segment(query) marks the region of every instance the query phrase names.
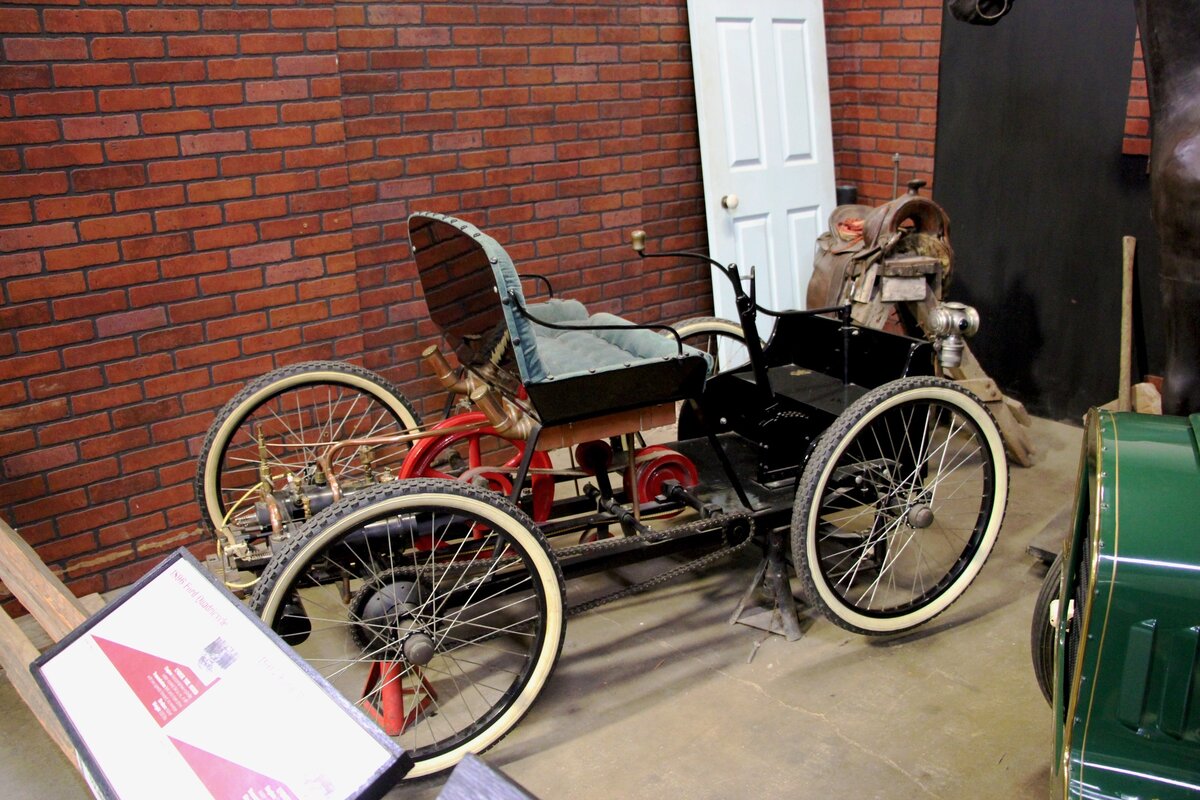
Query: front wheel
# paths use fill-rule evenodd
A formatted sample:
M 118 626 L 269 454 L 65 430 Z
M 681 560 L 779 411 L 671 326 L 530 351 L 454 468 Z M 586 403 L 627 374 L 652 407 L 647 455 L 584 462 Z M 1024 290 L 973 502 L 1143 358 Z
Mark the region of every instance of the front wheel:
M 874 389 L 849 406 L 820 438 L 801 476 L 791 526 L 793 556 L 806 599 L 835 623 L 848 630 L 871 635 L 899 633 L 920 625 L 948 608 L 971 584 L 991 552 L 1001 525 L 1007 500 L 1008 470 L 999 430 L 989 412 L 973 395 L 951 382 L 936 378 L 905 378 Z
M 480 753 L 495 743 L 517 723 L 541 690 L 558 658 L 565 630 L 563 577 L 539 529 L 523 512 L 495 494 L 456 480 L 414 479 L 370 488 L 329 508 L 310 520 L 268 566 L 250 601 L 255 612 L 347 698 L 380 724 L 416 761 L 410 779 L 449 769 L 468 753 Z

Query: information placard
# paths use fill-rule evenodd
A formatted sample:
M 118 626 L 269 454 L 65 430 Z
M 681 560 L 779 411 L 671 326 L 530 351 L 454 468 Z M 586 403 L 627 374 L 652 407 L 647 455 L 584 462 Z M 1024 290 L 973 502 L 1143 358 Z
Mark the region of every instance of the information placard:
M 412 766 L 401 748 L 336 691 L 198 564 L 186 550 L 179 550 L 139 582 L 124 597 L 95 616 L 35 661 L 30 668 L 74 741 L 99 797 L 126 800 L 334 800 L 382 797 Z

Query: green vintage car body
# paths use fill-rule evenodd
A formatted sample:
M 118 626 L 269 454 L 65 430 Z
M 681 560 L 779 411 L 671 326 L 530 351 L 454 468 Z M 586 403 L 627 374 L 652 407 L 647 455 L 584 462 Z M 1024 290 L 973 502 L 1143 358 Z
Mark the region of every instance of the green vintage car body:
M 1063 558 L 1056 613 L 1053 691 L 1056 745 L 1052 796 L 1074 798 L 1196 798 L 1200 793 L 1200 524 L 1200 414 L 1185 418 L 1093 411 L 1088 419 L 1078 481 L 1075 517 Z

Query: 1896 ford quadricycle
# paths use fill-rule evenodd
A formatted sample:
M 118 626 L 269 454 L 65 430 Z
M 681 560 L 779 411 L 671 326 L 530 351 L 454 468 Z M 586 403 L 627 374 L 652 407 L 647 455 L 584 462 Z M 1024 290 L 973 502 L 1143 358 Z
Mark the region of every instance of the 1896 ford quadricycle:
M 252 607 L 308 661 L 401 742 L 416 761 L 413 777 L 438 771 L 493 744 L 517 722 L 543 687 L 559 655 L 568 614 L 563 579 L 672 553 L 689 552 L 649 584 L 698 568 L 756 540 L 782 560 L 787 545 L 806 600 L 838 625 L 864 634 L 890 634 L 918 626 L 947 608 L 973 581 L 993 547 L 1007 502 L 1008 470 L 1000 435 L 987 410 L 969 393 L 936 375 L 935 343 L 857 327 L 845 308 L 779 312 L 760 308 L 736 270 L 696 254 L 664 253 L 709 261 L 731 280 L 742 325 L 707 318 L 668 326 L 640 326 L 559 297 L 527 301 L 523 287 L 549 289 L 545 279 L 521 278 L 502 246 L 467 222 L 433 213 L 415 213 L 409 220 L 410 239 L 430 314 L 453 349 L 457 368 L 435 347 L 424 356 L 451 395 L 444 420 L 426 426 L 398 390 L 364 368 L 329 362 L 300 364 L 274 371 L 244 387 L 221 411 L 202 447 L 197 492 L 227 564 L 250 575 L 229 582 L 250 591 Z M 641 431 L 676 425 L 678 442 L 645 446 Z M 775 316 L 774 332 L 765 346 L 753 334 L 758 313 Z M 644 234 L 634 233 L 634 248 L 644 254 Z

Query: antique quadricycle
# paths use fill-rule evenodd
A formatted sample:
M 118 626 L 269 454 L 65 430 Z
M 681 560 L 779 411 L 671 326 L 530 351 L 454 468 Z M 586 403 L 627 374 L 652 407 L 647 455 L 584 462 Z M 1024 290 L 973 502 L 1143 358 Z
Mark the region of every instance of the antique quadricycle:
M 203 446 L 196 483 L 206 522 L 216 531 L 225 563 L 251 575 L 241 583 L 257 612 L 307 660 L 400 741 L 417 762 L 412 777 L 439 771 L 493 744 L 516 723 L 542 688 L 559 656 L 567 615 L 629 591 L 568 607 L 563 579 L 685 551 L 647 583 L 653 584 L 705 565 L 757 540 L 780 566 L 788 548 L 806 600 L 840 626 L 866 634 L 897 633 L 923 623 L 949 606 L 971 584 L 993 547 L 1006 506 L 1008 473 L 1000 434 L 986 409 L 969 393 L 936 375 L 935 343 L 857 327 L 843 308 L 777 312 L 761 308 L 742 287 L 738 269 L 692 253 L 660 254 L 706 260 L 730 278 L 742 325 L 704 318 L 669 327 L 637 325 L 559 297 L 527 302 L 523 285 L 548 287 L 544 278 L 521 277 L 501 245 L 465 221 L 419 212 L 408 220 L 411 242 L 430 315 L 453 348 L 457 368 L 434 346 L 424 357 L 451 395 L 444 420 L 426 426 L 396 388 L 363 368 L 331 362 L 300 364 L 275 371 L 245 386 L 221 411 Z M 646 446 L 641 432 L 674 425 L 678 441 Z M 775 317 L 774 332 L 765 345 L 753 334 L 759 313 Z M 776 573 L 776 596 L 791 593 Z M 644 234 L 637 232 L 633 248 L 644 254 Z

